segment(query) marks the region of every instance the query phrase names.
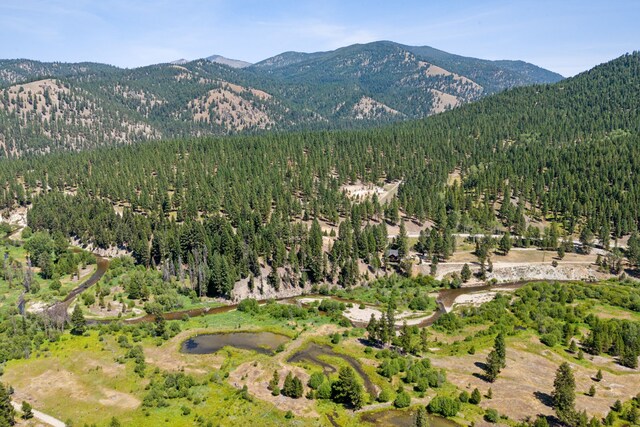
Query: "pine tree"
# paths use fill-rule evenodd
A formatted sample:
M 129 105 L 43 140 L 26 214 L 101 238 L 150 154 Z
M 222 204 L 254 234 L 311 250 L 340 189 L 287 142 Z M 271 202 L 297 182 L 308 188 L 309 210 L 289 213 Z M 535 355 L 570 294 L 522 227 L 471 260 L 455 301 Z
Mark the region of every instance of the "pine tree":
M 396 240 L 396 244 L 400 260 L 404 260 L 408 254 L 409 250 L 408 237 L 404 220 L 402 220 L 399 229 L 399 233 Z
M 511 249 L 512 245 L 511 237 L 509 232 L 507 231 L 502 237 L 499 244 L 499 248 L 503 255 L 507 255 Z
M 291 397 L 296 399 L 302 397 L 304 391 L 302 381 L 296 375 L 293 379 L 293 388 Z
M 601 369 L 599 369 L 596 374 L 595 379 L 595 380 L 599 382 L 603 379 L 603 375 Z
M 13 426 L 15 423 L 15 410 L 11 403 L 11 398 L 8 389 L 0 382 L 0 427 Z
M 294 388 L 295 386 L 293 382 L 293 376 L 291 372 L 288 372 L 285 378 L 281 394 L 288 397 L 293 397 L 294 392 Z
M 461 271 L 461 277 L 462 281 L 466 283 L 471 278 L 472 274 L 472 273 L 468 264 L 466 263 L 465 263 Z
M 566 424 L 572 425 L 576 418 L 575 403 L 575 381 L 573 373 L 568 363 L 564 362 L 558 368 L 554 382 L 554 390 L 552 395 L 554 404 L 554 408 L 559 419 Z
M 279 378 L 280 380 L 279 374 L 277 370 L 274 370 L 272 378 L 269 383 L 268 385 L 268 389 L 272 391 L 274 391 L 277 387 L 278 391 L 278 394 L 280 394 L 279 387 L 278 389 L 279 383 Z
M 474 389 L 471 394 L 469 401 L 473 404 L 478 404 L 481 402 L 482 398 L 481 394 L 478 388 L 474 388 Z
M 370 320 L 366 328 L 368 335 L 370 341 L 374 341 L 378 339 L 378 323 L 376 319 L 374 314 L 372 312 L 370 319 Z
M 417 410 L 415 423 L 415 427 L 428 427 L 429 423 L 425 407 L 421 405 L 420 405 Z
M 501 361 L 496 351 L 492 350 L 487 357 L 486 364 L 485 373 L 486 371 L 486 377 L 489 382 L 494 382 L 497 378 L 501 370 Z
M 354 370 L 350 367 L 342 367 L 339 372 L 338 380 L 334 381 L 331 386 L 331 395 L 333 400 L 339 403 L 343 403 L 356 409 L 360 409 L 364 404 L 364 392 L 362 386 L 356 378 Z
M 86 321 L 84 317 L 83 312 L 79 304 L 76 304 L 71 317 L 71 333 L 75 335 L 82 335 L 86 330 Z
M 501 369 L 506 367 L 506 345 L 504 335 L 503 333 L 499 333 L 496 337 L 494 344 L 494 348 L 499 357 Z
M 620 363 L 624 366 L 634 369 L 638 368 L 638 359 L 639 353 L 636 349 L 631 346 L 626 346 L 624 349 L 620 358 Z
M 496 338 L 494 344 L 494 349 L 489 354 L 486 361 L 486 377 L 490 382 L 494 382 L 501 371 L 506 365 L 506 347 L 503 333 L 499 333 Z

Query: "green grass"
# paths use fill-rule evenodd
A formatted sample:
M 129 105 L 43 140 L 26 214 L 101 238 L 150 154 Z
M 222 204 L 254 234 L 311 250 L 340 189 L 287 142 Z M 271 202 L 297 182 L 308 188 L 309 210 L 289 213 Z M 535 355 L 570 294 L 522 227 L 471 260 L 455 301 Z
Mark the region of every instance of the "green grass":
M 296 420 L 286 420 L 283 413 L 272 405 L 255 399 L 249 402 L 243 399 L 236 390 L 222 379 L 218 382 L 210 382 L 192 389 L 204 401 L 197 405 L 185 398 L 169 400 L 170 406 L 165 408 L 150 408 L 146 410 L 139 404 L 147 393 L 145 388 L 153 371 L 153 366 L 147 368 L 147 378 L 141 378 L 134 373 L 132 360 L 120 365 L 116 359 L 124 355 L 126 350 L 119 347 L 112 336 L 99 337 L 95 330 L 84 336 L 64 335 L 59 342 L 46 344 L 29 359 L 11 361 L 6 365 L 3 381 L 10 383 L 18 390 L 33 387 L 33 381 L 37 382 L 39 390 L 36 408 L 63 420 L 72 419 L 75 425 L 92 424 L 105 425 L 113 415 L 124 425 L 153 426 L 165 425 L 178 426 L 193 426 L 197 417 L 212 421 L 217 425 L 248 425 L 256 423 L 267 426 L 294 425 Z M 268 358 L 249 352 L 226 348 L 226 361 L 221 371 L 229 371 L 248 360 L 255 360 L 259 357 Z M 114 405 L 121 400 L 133 402 L 133 406 Z M 181 412 L 184 405 L 192 411 L 187 417 Z M 153 338 L 143 339 L 143 345 L 153 345 Z M 210 316 L 231 318 L 235 316 Z M 210 368 L 211 373 L 215 372 L 215 368 Z M 65 388 L 58 388 L 65 383 Z
M 613 306 L 606 304 L 597 303 L 592 307 L 592 312 L 597 316 L 608 317 L 622 319 L 627 319 L 633 321 L 640 321 L 640 313 L 629 310 L 622 308 Z

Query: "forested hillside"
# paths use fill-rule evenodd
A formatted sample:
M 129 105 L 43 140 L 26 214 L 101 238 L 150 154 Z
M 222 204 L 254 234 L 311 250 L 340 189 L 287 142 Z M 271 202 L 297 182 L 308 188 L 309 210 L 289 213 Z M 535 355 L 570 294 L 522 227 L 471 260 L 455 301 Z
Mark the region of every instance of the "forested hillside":
M 423 117 L 451 109 L 489 94 L 515 86 L 559 81 L 561 76 L 526 63 L 482 60 L 457 56 L 425 47 L 410 47 L 388 42 L 377 42 L 364 45 L 354 45 L 333 51 L 308 54 L 285 53 L 249 67 L 235 68 L 222 64 L 217 56 L 189 62 L 153 65 L 134 69 L 121 69 L 107 65 L 87 63 L 71 64 L 16 60 L 0 60 L 0 155 L 7 158 L 58 150 L 77 150 L 113 144 L 128 144 L 145 140 L 281 130 L 369 127 L 373 125 Z
M 371 130 L 291 133 L 199 139 L 185 139 L 3 162 L 0 166 L 1 180 L 7 184 L 2 195 L 2 207 L 33 204 L 28 216 L 30 227 L 55 231 L 103 247 L 117 245 L 132 251 L 139 264 L 162 265 L 168 274 L 178 274 L 185 263 L 199 293 L 228 296 L 236 280 L 261 276 L 261 267 L 267 266 L 272 286 L 328 281 L 347 286 L 360 281 L 358 263 L 365 262 L 375 271 L 386 261 L 386 224 L 397 224 L 401 215 L 414 222 L 434 221 L 433 231 L 419 238 L 420 247 L 430 258 L 445 259 L 450 253 L 451 234 L 456 231 L 490 231 L 499 229 L 555 249 L 563 238 L 587 232 L 597 235 L 606 248 L 611 240 L 637 232 L 640 203 L 640 183 L 637 171 L 640 166 L 640 54 L 635 52 L 553 85 L 512 89 L 436 117 Z M 381 201 L 376 196 L 362 200 L 348 196 L 341 186 L 352 182 L 379 183 L 401 180 L 397 199 Z M 627 254 L 631 263 L 639 262 L 634 237 Z M 536 218 L 548 225 L 541 235 L 528 224 Z M 335 225 L 336 235 L 323 235 L 321 224 Z M 453 171 L 458 171 L 459 180 L 448 181 Z M 401 240 L 394 243 L 401 251 L 406 242 Z

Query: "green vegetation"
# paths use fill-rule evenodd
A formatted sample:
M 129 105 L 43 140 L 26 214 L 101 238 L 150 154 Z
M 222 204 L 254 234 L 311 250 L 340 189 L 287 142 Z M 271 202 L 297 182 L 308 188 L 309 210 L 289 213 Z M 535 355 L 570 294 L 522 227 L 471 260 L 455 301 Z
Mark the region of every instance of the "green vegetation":
M 27 219 L 33 230 L 77 238 L 100 247 L 119 246 L 130 250 L 138 264 L 159 266 L 165 277 L 177 280 L 189 275 L 189 287 L 199 296 L 229 296 L 234 283 L 243 279 L 275 288 L 328 281 L 347 287 L 363 281 L 356 266 L 362 260 L 375 272 L 408 269 L 405 258 L 397 266 L 387 261 L 385 221 L 398 224 L 398 208 L 408 220 L 432 220 L 436 226 L 420 242 L 420 250 L 436 263 L 451 254 L 452 232 L 509 230 L 514 246 L 538 245 L 555 251 L 563 237 L 589 229 L 607 248 L 612 240 L 636 232 L 636 173 L 638 119 L 633 87 L 638 81 L 639 54 L 627 55 L 574 78 L 553 85 L 512 90 L 427 120 L 367 131 L 311 132 L 179 141 L 25 159 L 2 163 L 0 179 L 9 183 L 0 200 L 0 206 L 7 208 L 33 202 Z M 359 180 L 368 184 L 402 180 L 397 198 L 382 204 L 376 196 L 357 203 L 347 198 L 340 185 Z M 321 224 L 333 226 L 330 250 L 323 250 Z M 550 221 L 546 231 L 527 226 L 525 217 Z M 622 254 L 615 252 L 604 268 L 618 270 Z M 459 168 L 462 182 L 446 185 L 449 172 Z M 47 185 L 52 191 L 35 196 L 36 188 Z M 603 81 L 607 81 L 607 97 L 601 97 Z M 113 211 L 114 203 L 123 211 L 122 217 Z M 615 165 L 607 175 L 601 168 Z M 423 159 L 433 159 L 426 168 Z M 64 194 L 72 188 L 75 195 Z
M 558 368 L 554 382 L 554 389 L 553 396 L 554 408 L 559 419 L 563 422 L 569 425 L 575 425 L 576 421 L 575 400 L 575 380 L 569 364 L 565 362 Z
M 555 85 L 515 89 L 427 120 L 364 131 L 306 132 L 172 141 L 0 162 L 0 208 L 29 208 L 22 241 L 5 239 L 0 318 L 0 362 L 14 387 L 30 388 L 34 379 L 53 385 L 37 402 L 55 415 L 78 422 L 106 422 L 94 411 L 108 405 L 112 425 L 206 425 L 210 423 L 287 425 L 318 415 L 343 419 L 375 399 L 401 409 L 428 398 L 430 413 L 472 421 L 505 422 L 503 374 L 495 383 L 494 409 L 479 406 L 486 383 L 446 373 L 447 357 L 462 365 L 487 359 L 486 379 L 493 382 L 506 367 L 506 352 L 544 349 L 554 361 L 571 361 L 588 376 L 623 375 L 635 378 L 640 347 L 640 286 L 625 277 L 599 283 L 530 283 L 511 294 L 498 293 L 491 301 L 440 314 L 432 329 L 409 325 L 410 316 L 430 314 L 437 308 L 432 293 L 471 280 L 470 266 L 462 263 L 451 277 L 438 281 L 428 276 L 407 277 L 415 262 L 430 262 L 432 270 L 455 254 L 455 233 L 480 233 L 463 244 L 480 260 L 480 280 L 492 270 L 492 252 L 505 255 L 515 247 L 538 246 L 560 256 L 574 250 L 587 254 L 596 244 L 607 253 L 597 261 L 602 270 L 617 274 L 640 262 L 637 213 L 640 208 L 638 87 L 640 83 L 640 56 L 637 52 Z M 70 278 L 90 261 L 90 254 L 68 247 L 69 238 L 98 247 L 125 250 L 133 256 L 115 258 L 103 278 L 74 301 L 69 325 L 53 316 L 19 312 L 18 303 L 62 301 L 74 285 Z M 189 334 L 236 330 L 271 331 L 286 334 L 292 340 L 269 356 L 230 347 L 205 355 L 181 354 L 178 349 Z M 588 425 L 587 413 L 575 411 L 575 380 L 567 362 L 557 371 L 553 401 L 559 419 L 570 426 Z M 242 299 L 235 311 L 177 320 L 167 312 L 189 308 L 207 308 L 220 304 L 213 298 Z M 342 185 L 356 183 L 397 185 L 397 196 L 352 198 Z M 280 294 L 309 292 L 336 296 L 309 305 L 260 299 Z M 366 329 L 352 328 L 343 313 L 353 307 L 377 308 L 383 317 L 372 315 Z M 616 404 L 606 423 L 638 422 L 637 401 Z M 624 367 L 594 363 L 585 353 L 610 357 Z M 235 72 L 199 61 L 190 65 L 231 75 Z M 628 236 L 628 250 L 610 249 L 610 241 Z M 413 223 L 422 229 L 411 248 L 407 228 Z M 290 357 L 308 349 L 310 355 L 290 369 Z M 197 88 L 192 81 L 181 96 L 191 99 Z M 130 72 L 144 80 L 154 78 L 140 69 Z M 91 317 L 109 317 L 112 321 L 91 325 Z M 79 404 L 61 406 L 60 396 L 71 398 Z M 406 321 L 396 334 L 396 320 L 401 312 Z M 149 314 L 137 324 L 126 317 Z M 176 68 L 161 75 L 174 80 Z M 398 232 L 390 242 L 387 226 Z M 7 236 L 14 231 L 5 225 L 0 231 Z M 175 128 L 183 135 L 196 128 Z M 601 403 L 603 392 L 589 402 Z M 460 179 L 448 179 L 454 170 Z
M 331 396 L 332 400 L 349 406 L 355 409 L 361 408 L 364 404 L 364 391 L 362 386 L 356 377 L 354 370 L 350 367 L 342 367 L 339 372 L 338 380 L 331 382 Z
M 487 378 L 490 382 L 494 382 L 502 369 L 506 367 L 506 346 L 503 333 L 499 333 L 495 340 L 494 347 L 487 357 L 486 366 L 486 374 Z
M 9 391 L 4 384 L 0 383 L 0 426 L 5 427 L 14 425 L 15 421 L 15 411 L 11 403 L 11 399 Z

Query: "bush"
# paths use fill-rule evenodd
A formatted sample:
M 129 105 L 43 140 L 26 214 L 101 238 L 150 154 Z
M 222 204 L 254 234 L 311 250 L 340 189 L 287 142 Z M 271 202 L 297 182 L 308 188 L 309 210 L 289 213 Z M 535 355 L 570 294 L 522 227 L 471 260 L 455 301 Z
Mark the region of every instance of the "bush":
M 25 226 L 22 231 L 22 238 L 27 239 L 31 237 L 33 233 L 31 228 L 29 226 Z
M 329 381 L 325 381 L 318 387 L 317 392 L 317 398 L 320 399 L 330 399 L 331 397 L 331 389 L 332 391 L 331 382 Z
M 480 392 L 478 388 L 475 388 L 472 392 L 470 398 L 469 397 L 469 402 L 473 404 L 479 404 L 481 401 L 482 397 Z
M 490 408 L 486 410 L 484 417 L 485 420 L 492 423 L 496 423 L 499 419 L 499 415 L 497 411 L 497 410 Z
M 310 377 L 307 385 L 311 388 L 311 389 L 316 390 L 324 383 L 325 379 L 325 375 L 322 373 L 318 372 L 314 372 Z
M 450 417 L 454 416 L 459 412 L 460 408 L 460 404 L 459 400 L 444 396 L 437 396 L 431 400 L 427 408 L 429 412 L 441 415 L 445 417 Z
M 558 339 L 556 335 L 551 333 L 548 333 L 541 336 L 540 341 L 546 345 L 550 347 L 554 346 L 558 343 Z
M 252 314 L 257 313 L 259 312 L 260 308 L 258 303 L 257 300 L 250 298 L 242 300 L 238 305 L 237 308 L 238 312 L 239 311 Z
M 411 403 L 411 398 L 410 396 L 407 392 L 403 391 L 397 395 L 395 400 L 394 401 L 394 406 L 399 409 L 409 407 Z
M 468 392 L 464 391 L 460 393 L 459 398 L 460 402 L 463 403 L 468 403 L 470 399 L 470 396 Z
M 385 389 L 384 389 L 378 394 L 377 399 L 377 401 L 382 403 L 387 402 L 389 401 L 391 397 L 389 391 Z

